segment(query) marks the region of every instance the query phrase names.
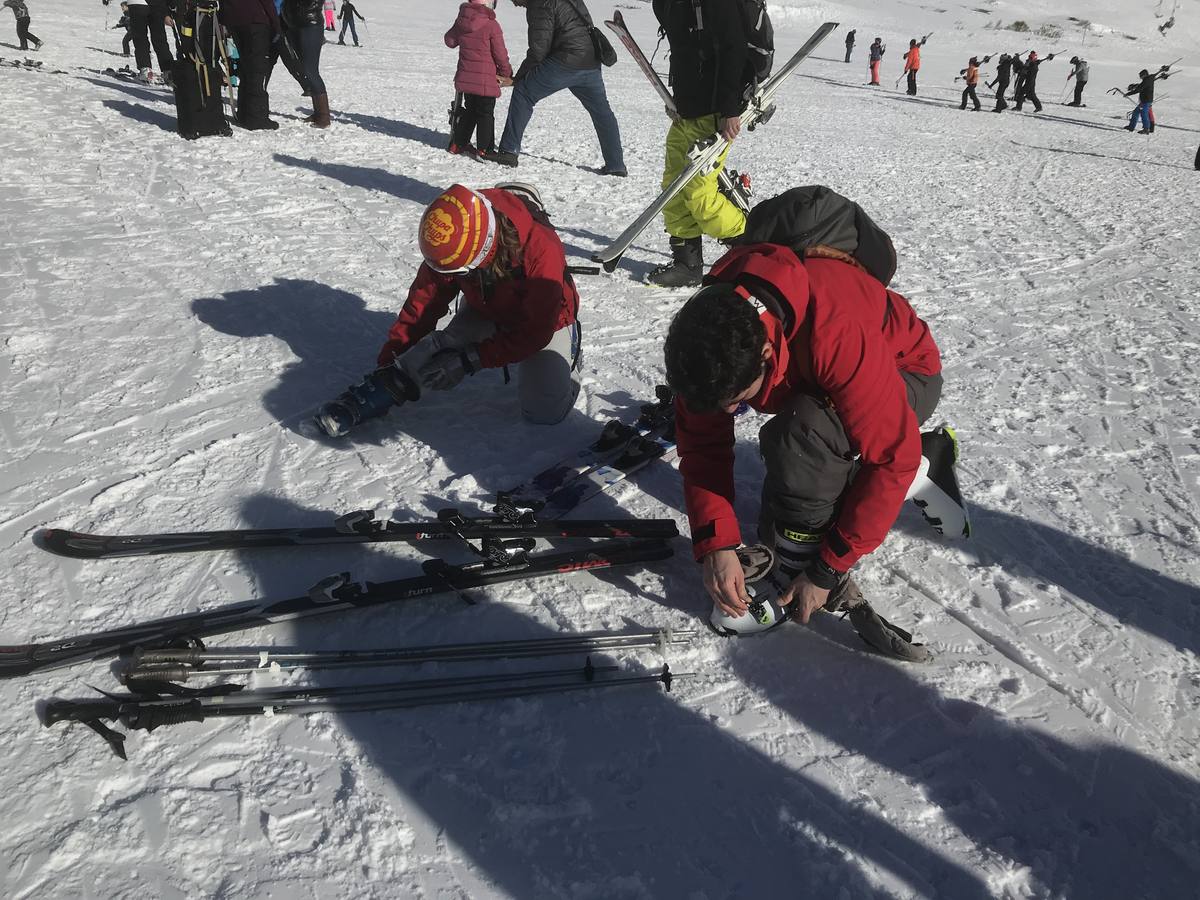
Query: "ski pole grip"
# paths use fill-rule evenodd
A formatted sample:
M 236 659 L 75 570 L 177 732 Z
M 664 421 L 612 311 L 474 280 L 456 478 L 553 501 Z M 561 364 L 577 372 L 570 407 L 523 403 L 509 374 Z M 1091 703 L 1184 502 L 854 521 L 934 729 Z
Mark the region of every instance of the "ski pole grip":
M 122 683 L 134 689 L 139 685 L 148 682 L 170 682 L 183 683 L 188 681 L 193 667 L 184 664 L 174 665 L 158 664 L 144 668 L 133 668 L 123 674 L 121 678 Z
M 123 716 L 122 720 L 127 727 L 152 731 L 157 727 L 190 722 L 201 722 L 205 720 L 205 713 L 199 701 L 192 700 L 178 705 L 168 706 L 139 707 L 134 711 Z

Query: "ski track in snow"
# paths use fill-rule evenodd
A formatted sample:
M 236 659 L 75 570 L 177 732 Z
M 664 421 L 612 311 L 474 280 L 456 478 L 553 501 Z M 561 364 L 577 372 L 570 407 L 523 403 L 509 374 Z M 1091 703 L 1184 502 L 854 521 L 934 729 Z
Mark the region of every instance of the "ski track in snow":
M 1163 87 L 1152 139 L 1121 132 L 1127 101 L 1103 94 L 1195 45 L 1197 4 L 1184 3 L 1165 39 L 1149 14 L 1100 0 L 1075 6 L 770 4 L 781 56 L 828 18 L 844 23 L 784 88 L 774 121 L 736 142 L 730 164 L 752 174 L 759 197 L 802 183 L 824 183 L 857 200 L 894 236 L 901 261 L 895 285 L 930 323 L 944 355 L 947 389 L 937 416 L 958 426 L 976 536 L 962 544 L 940 541 L 911 509 L 857 577 L 875 606 L 936 650 L 936 664 L 911 668 L 863 653 L 848 625 L 830 616 L 744 643 L 704 634 L 669 657 L 673 670 L 697 673 L 667 695 L 646 689 L 362 715 L 217 721 L 131 735 L 124 765 L 87 729 L 37 726 L 35 702 L 113 685 L 103 663 L 2 684 L 0 724 L 8 764 L 0 778 L 0 894 L 6 897 L 568 897 L 572 898 L 863 897 L 1193 897 L 1200 871 L 1200 506 L 1198 180 L 1191 168 L 1200 122 L 1196 75 L 1185 68 Z M 313 439 L 306 415 L 366 372 L 415 272 L 417 214 L 447 184 L 523 179 L 539 186 L 573 262 L 583 262 L 647 204 L 659 181 L 665 119 L 650 88 L 626 56 L 604 75 L 625 139 L 629 179 L 605 179 L 587 114 L 565 93 L 538 105 L 515 173 L 444 153 L 455 54 L 441 45 L 454 5 L 397 0 L 368 8 L 363 50 L 327 45 L 323 59 L 336 125 L 323 134 L 304 127 L 297 87 L 280 66 L 270 84 L 279 131 L 188 143 L 177 139 L 170 93 L 99 76 L 119 42 L 90 2 L 31 5 L 48 73 L 0 67 L 5 99 L 0 277 L 0 577 L 4 641 L 50 638 L 257 596 L 292 597 L 332 571 L 378 580 L 415 571 L 422 551 L 397 545 L 79 563 L 41 553 L 29 538 L 46 525 L 108 532 L 325 524 L 331 510 L 426 516 L 447 505 L 475 506 L 591 439 L 597 420 L 632 416 L 662 377 L 661 337 L 684 295 L 638 283 L 668 253 L 656 226 L 641 235 L 613 277 L 580 278 L 586 346 L 583 389 L 574 414 L 552 431 L 516 422 L 515 394 L 489 373 L 469 381 L 446 403 L 418 404 L 338 445 Z M 446 598 L 234 635 L 215 643 L 343 648 L 501 639 L 641 626 L 694 627 L 707 610 L 683 539 L 673 560 L 650 571 L 550 579 L 478 592 L 474 607 Z M 1055 48 L 1078 53 L 1080 33 L 1068 14 L 1095 22 L 1084 50 L 1094 69 L 1083 111 L 1056 105 L 1067 67 L 1053 60 L 1040 73 L 1044 115 L 960 113 L 953 77 L 970 55 L 1051 42 L 984 27 L 1019 18 L 1068 28 Z M 677 472 L 660 464 L 581 509 L 580 515 L 684 516 Z M 754 522 L 761 467 L 753 448 L 759 418 L 739 419 L 738 514 Z M 931 31 L 917 99 L 890 89 L 908 36 Z M 876 32 L 889 42 L 881 90 L 863 86 L 866 48 Z M 498 12 L 515 64 L 525 51 L 523 14 L 505 4 Z M 618 4 L 644 48 L 655 41 L 648 3 Z M 842 64 L 844 27 L 859 29 L 854 64 Z M 650 670 L 662 662 L 649 652 L 626 658 Z M 354 674 L 310 674 L 325 684 Z

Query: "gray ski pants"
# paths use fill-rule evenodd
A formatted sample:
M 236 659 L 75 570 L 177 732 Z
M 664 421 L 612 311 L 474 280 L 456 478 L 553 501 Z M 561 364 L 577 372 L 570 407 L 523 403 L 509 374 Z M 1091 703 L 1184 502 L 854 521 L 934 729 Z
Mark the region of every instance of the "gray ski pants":
M 582 357 L 579 323 L 575 323 L 555 332 L 546 346 L 516 366 L 519 396 L 523 418 L 535 424 L 556 424 L 565 418 L 573 406 L 580 387 L 577 371 Z M 429 334 L 403 354 L 399 363 L 415 381 L 418 369 L 436 352 L 447 347 L 461 348 L 478 343 L 494 335 L 496 325 L 463 304 L 445 328 Z
M 773 543 L 775 522 L 797 530 L 816 533 L 828 528 L 837 517 L 842 497 L 858 472 L 859 464 L 840 420 L 825 399 L 799 394 L 787 408 L 770 419 L 760 430 L 760 451 L 766 467 L 759 524 L 759 537 L 769 544 Z M 909 401 L 919 423 L 924 423 L 932 414 L 941 396 L 943 381 L 942 375 L 926 376 L 901 371 Z

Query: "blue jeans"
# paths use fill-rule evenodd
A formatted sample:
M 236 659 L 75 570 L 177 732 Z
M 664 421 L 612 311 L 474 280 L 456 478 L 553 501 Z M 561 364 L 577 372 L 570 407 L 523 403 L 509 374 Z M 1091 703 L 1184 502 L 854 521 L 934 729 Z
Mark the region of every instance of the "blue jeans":
M 319 71 L 319 64 L 321 51 L 325 42 L 323 25 L 306 24 L 290 29 L 289 36 L 292 46 L 296 53 L 311 92 L 313 96 L 326 94 L 326 88 Z
M 560 90 L 567 89 L 579 100 L 590 115 L 601 145 L 605 166 L 611 169 L 625 170 L 618 123 L 609 105 L 600 69 L 570 69 L 551 59 L 546 59 L 519 81 L 514 88 L 500 145 L 501 152 L 520 153 L 523 134 L 537 103 Z
M 353 15 L 343 18 L 343 22 L 339 38 L 339 43 L 344 43 L 345 32 L 348 26 L 351 33 L 355 46 L 359 44 Z
M 1152 126 L 1150 118 L 1150 104 L 1140 103 L 1133 109 L 1128 128 L 1132 130 L 1136 128 L 1137 122 L 1140 116 L 1143 129 L 1150 130 Z

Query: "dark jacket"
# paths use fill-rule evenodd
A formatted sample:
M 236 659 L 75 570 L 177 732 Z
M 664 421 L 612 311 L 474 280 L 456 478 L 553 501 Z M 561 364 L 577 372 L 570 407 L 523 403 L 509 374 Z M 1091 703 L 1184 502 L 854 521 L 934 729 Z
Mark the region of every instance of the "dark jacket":
M 869 52 L 869 61 L 873 63 L 876 62 L 881 61 L 886 52 L 886 49 L 882 43 L 873 43 L 870 45 Z
M 997 64 L 996 76 L 992 83 L 1006 86 L 1010 83 L 1013 65 L 1013 58 L 1003 54 Z
M 284 0 L 282 15 L 283 22 L 289 27 L 298 28 L 307 25 L 325 25 L 323 0 Z
M 859 472 L 844 496 L 836 521 L 820 550 L 821 558 L 836 571 L 844 571 L 880 544 L 894 522 L 921 461 L 921 439 L 916 417 L 908 402 L 902 371 L 931 376 L 941 371 L 940 354 L 928 328 L 905 299 L 850 263 L 822 258 L 800 260 L 788 247 L 766 243 L 736 247 L 715 263 L 705 282 L 757 279 L 771 287 L 777 300 L 792 307 L 790 327 L 766 309 L 760 314 L 773 352 L 760 393 L 746 402 L 754 410 L 770 414 L 783 413 L 799 392 L 826 397 L 859 454 Z M 731 413 L 696 414 L 676 398 L 676 433 L 685 498 L 697 560 L 717 548 L 735 546 L 742 540 L 734 507 L 734 425 Z
M 591 38 L 591 19 L 583 0 L 529 0 L 526 9 L 528 28 L 528 45 L 527 54 L 515 77 L 518 81 L 548 58 L 567 68 L 580 70 L 598 68 L 600 64 L 597 60 Z
M 845 40 L 845 44 L 848 46 L 854 46 L 855 40 L 856 30 L 850 30 L 847 34 Z
M 2 5 L 12 9 L 17 20 L 25 19 L 29 19 L 30 15 L 25 0 L 4 0 Z
M 343 0 L 338 17 L 341 20 L 352 19 L 354 16 L 363 21 L 366 19 L 359 13 L 354 5 L 348 0 Z
M 1036 59 L 1031 61 L 1027 61 L 1024 66 L 1024 85 L 1026 90 L 1030 93 L 1035 92 L 1038 73 L 1041 64 L 1052 59 L 1052 55 L 1042 59 Z
M 255 25 L 270 25 L 273 33 L 280 31 L 280 23 L 273 0 L 222 0 L 219 13 L 219 19 L 223 25 L 232 28 L 245 27 Z
M 1150 104 L 1154 102 L 1155 83 L 1158 74 L 1152 73 L 1143 78 L 1138 88 L 1138 95 L 1139 103 Z
M 689 0 L 653 0 L 653 9 L 670 45 L 670 85 L 679 115 L 689 119 L 713 114 L 724 117 L 740 115 L 746 104 L 748 49 L 738 4 L 727 0 L 702 0 L 703 31 L 697 34 L 695 12 Z

